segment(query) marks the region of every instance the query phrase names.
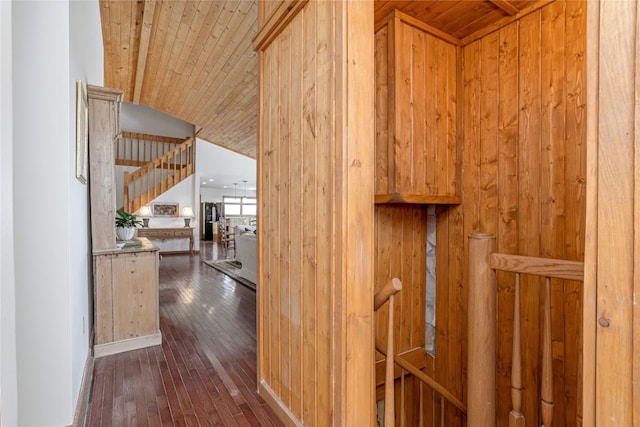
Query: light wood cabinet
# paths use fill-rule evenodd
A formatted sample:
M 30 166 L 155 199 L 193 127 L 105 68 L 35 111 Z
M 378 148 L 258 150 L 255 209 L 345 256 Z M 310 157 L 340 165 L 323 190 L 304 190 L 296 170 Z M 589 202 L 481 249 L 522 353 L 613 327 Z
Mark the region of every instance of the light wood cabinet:
M 376 114 L 376 166 L 375 185 L 376 203 L 460 203 L 458 188 L 457 109 L 459 47 L 454 39 L 396 10 L 376 25 L 375 44 Z
M 124 249 L 116 249 L 115 217 L 116 213 L 115 182 L 115 141 L 119 133 L 119 112 L 123 93 L 121 90 L 87 85 L 89 124 L 89 143 L 88 147 L 90 176 L 91 223 L 94 282 L 94 356 L 98 357 L 149 346 L 161 344 L 161 336 L 159 328 L 158 263 L 158 249 L 146 239 L 141 239 L 142 246 Z
M 119 111 L 123 93 L 121 90 L 87 85 L 88 110 L 89 118 L 89 141 L 88 145 L 89 167 L 90 172 L 89 177 L 91 205 L 91 220 L 92 246 L 93 250 L 111 249 L 115 248 L 116 235 L 114 221 L 116 214 L 115 176 L 115 141 L 119 131 Z
M 154 247 L 147 239 L 140 239 L 143 243 L 142 247 L 133 249 L 109 250 L 94 252 L 95 335 L 94 356 L 99 357 L 120 352 L 161 344 L 161 334 L 159 328 L 158 273 L 158 248 Z

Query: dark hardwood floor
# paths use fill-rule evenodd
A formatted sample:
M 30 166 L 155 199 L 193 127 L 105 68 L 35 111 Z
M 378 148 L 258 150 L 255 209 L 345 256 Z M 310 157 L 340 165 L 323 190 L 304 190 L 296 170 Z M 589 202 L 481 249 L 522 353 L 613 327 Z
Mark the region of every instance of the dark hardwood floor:
M 160 327 L 164 341 L 161 345 L 96 359 L 87 422 L 88 426 L 278 426 L 282 425 L 273 412 L 256 393 L 256 293 L 200 261 L 217 258 L 217 245 L 210 242 L 201 242 L 201 255 L 166 255 L 160 261 Z

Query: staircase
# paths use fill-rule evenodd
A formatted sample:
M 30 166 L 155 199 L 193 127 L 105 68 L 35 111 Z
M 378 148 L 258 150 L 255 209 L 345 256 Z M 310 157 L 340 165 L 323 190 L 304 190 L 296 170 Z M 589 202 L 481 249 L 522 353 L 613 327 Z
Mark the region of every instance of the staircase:
M 194 173 L 195 167 L 195 138 L 182 139 L 132 133 L 123 133 L 121 138 L 116 141 L 116 165 L 139 166 L 141 167 L 132 173 L 124 173 L 123 209 L 127 212 L 134 212 Z

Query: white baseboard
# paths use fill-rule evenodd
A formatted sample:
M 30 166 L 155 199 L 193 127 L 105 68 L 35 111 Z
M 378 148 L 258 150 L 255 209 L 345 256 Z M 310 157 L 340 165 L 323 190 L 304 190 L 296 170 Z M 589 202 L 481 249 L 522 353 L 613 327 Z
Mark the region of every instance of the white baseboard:
M 118 341 L 104 344 L 98 344 L 94 346 L 94 357 L 97 358 L 113 354 L 162 344 L 162 339 L 161 332 L 159 331 L 155 334 L 132 338 Z

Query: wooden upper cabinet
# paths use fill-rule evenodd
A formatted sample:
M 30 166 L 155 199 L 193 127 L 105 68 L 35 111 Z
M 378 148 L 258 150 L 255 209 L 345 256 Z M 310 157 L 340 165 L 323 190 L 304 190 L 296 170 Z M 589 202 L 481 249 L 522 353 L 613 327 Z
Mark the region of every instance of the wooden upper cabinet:
M 92 246 L 93 251 L 115 248 L 116 235 L 115 230 L 116 205 L 115 182 L 115 141 L 119 131 L 119 115 L 123 92 L 118 89 L 105 88 L 99 86 L 87 85 L 89 137 L 88 142 L 90 199 L 91 207 Z
M 395 11 L 376 25 L 375 41 L 376 117 L 376 168 L 375 185 L 376 203 L 460 203 L 458 190 L 457 107 L 459 41 L 400 12 Z

